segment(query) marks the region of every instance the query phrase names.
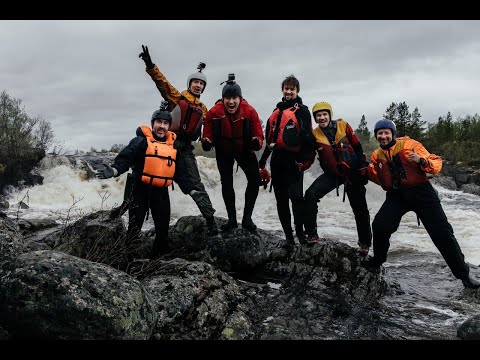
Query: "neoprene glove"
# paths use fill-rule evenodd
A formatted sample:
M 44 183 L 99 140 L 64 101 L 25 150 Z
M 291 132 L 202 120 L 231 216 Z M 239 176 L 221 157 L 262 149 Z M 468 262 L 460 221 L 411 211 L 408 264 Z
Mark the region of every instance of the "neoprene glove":
M 148 46 L 146 46 L 142 45 L 143 52 L 139 54 L 139 57 L 144 61 L 147 68 L 148 69 L 150 69 L 154 67 L 154 63 L 153 65 L 148 49 Z
M 210 151 L 212 149 L 213 145 L 211 142 L 205 139 L 203 141 L 202 139 L 201 146 L 202 144 L 202 149 L 205 151 Z
M 259 139 L 255 137 L 256 138 L 253 138 L 251 142 L 251 146 L 254 151 L 257 151 L 261 149 L 261 147 Z
M 261 169 L 265 168 L 266 164 L 266 160 L 262 158 L 261 158 L 259 162 L 259 168 Z
M 304 171 L 308 168 L 307 167 L 304 163 L 297 163 L 298 168 L 299 172 L 303 172 Z
M 101 170 L 98 170 L 96 174 L 96 177 L 100 179 L 107 179 L 115 176 L 115 169 L 110 166 L 106 164 L 103 164 L 105 168 Z

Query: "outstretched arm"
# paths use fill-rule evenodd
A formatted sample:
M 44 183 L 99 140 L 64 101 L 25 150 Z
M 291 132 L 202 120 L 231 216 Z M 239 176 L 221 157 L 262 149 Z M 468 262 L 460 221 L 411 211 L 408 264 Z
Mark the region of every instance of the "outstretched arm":
M 147 46 L 142 45 L 143 52 L 139 54 L 139 57 L 143 59 L 146 65 L 146 71 L 154 82 L 162 97 L 174 106 L 178 103 L 181 95 L 179 91 L 172 85 L 160 71 L 156 65 L 152 61 Z

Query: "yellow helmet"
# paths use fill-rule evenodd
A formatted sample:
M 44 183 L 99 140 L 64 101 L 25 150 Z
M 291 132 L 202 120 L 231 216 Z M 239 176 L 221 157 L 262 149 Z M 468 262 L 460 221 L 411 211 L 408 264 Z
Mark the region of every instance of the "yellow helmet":
M 313 116 L 315 116 L 315 113 L 322 110 L 326 110 L 329 111 L 330 115 L 330 119 L 331 121 L 333 117 L 333 113 L 331 105 L 329 103 L 325 102 L 322 101 L 322 102 L 317 103 L 313 106 L 312 111 Z

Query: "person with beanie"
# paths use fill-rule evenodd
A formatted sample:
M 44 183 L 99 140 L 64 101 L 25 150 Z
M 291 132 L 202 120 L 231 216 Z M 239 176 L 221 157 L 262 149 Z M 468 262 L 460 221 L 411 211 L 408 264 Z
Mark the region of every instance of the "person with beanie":
M 358 237 L 359 252 L 363 255 L 367 255 L 371 244 L 372 237 L 369 212 L 366 200 L 366 190 L 365 186 L 368 181 L 364 177 L 360 176 L 361 172 L 366 173 L 367 164 L 361 144 L 352 127 L 344 119 L 332 120 L 333 114 L 331 105 L 326 102 L 319 102 L 312 107 L 312 115 L 319 126 L 312 131 L 316 142 L 316 150 L 321 167 L 324 171 L 310 186 L 305 193 L 305 227 L 308 237 L 306 242 L 313 243 L 320 241 L 317 231 L 317 225 L 316 221 L 318 210 L 317 202 L 332 190 L 337 189 L 337 196 L 339 195 L 338 190 L 340 184 L 344 184 L 344 191 L 348 197 L 355 219 Z
M 178 153 L 173 146 L 177 135 L 169 130 L 172 122 L 172 116 L 165 106 L 154 112 L 151 119 L 151 128 L 145 125 L 141 126 L 137 129 L 137 136 L 131 140 L 127 146 L 116 156 L 112 165 L 103 164 L 104 168 L 98 171 L 96 175 L 99 179 L 107 179 L 113 177 L 117 177 L 132 168 L 132 186 L 130 199 L 128 203 L 129 219 L 126 243 L 127 247 L 141 235 L 141 229 L 148 210 L 150 209 L 155 228 L 155 239 L 149 257 L 153 259 L 170 251 L 168 243 L 168 232 L 171 215 L 168 187 L 172 182 L 174 177 L 176 160 L 178 160 Z
M 421 143 L 407 136 L 396 138 L 396 127 L 393 121 L 386 119 L 382 119 L 376 122 L 374 129 L 374 134 L 380 146 L 371 154 L 371 163 L 368 167 L 368 178 L 383 188 L 386 192 L 386 199 L 376 215 L 372 224 L 373 236 L 373 257 L 369 257 L 363 260 L 363 265 L 368 268 L 377 268 L 386 261 L 390 243 L 390 237 L 398 228 L 403 215 L 410 211 L 414 211 L 423 224 L 434 244 L 440 252 L 455 277 L 461 280 L 465 288 L 480 289 L 480 283 L 469 276 L 469 265 L 464 261 L 464 255 L 454 235 L 454 231 L 443 210 L 440 200 L 436 191 L 428 180 L 427 174 L 436 174 L 441 171 L 443 160 L 438 156 L 428 152 Z
M 198 139 L 201 133 L 202 124 L 207 112 L 207 107 L 199 99 L 207 84 L 207 80 L 202 71 L 206 65 L 202 63 L 197 67 L 198 71 L 189 75 L 187 79 L 187 89 L 180 92 L 169 82 L 165 76 L 152 61 L 147 46 L 142 46 L 142 52 L 138 56 L 144 60 L 146 67 L 146 71 L 154 82 L 161 96 L 168 102 L 172 117 L 172 125 L 170 130 L 176 134 L 175 148 L 180 155 L 174 180 L 179 186 L 184 194 L 189 194 L 195 202 L 206 220 L 208 235 L 214 235 L 218 233 L 218 229 L 214 219 L 214 208 L 202 182 L 194 154 L 192 142 Z
M 259 190 L 260 178 L 257 158 L 254 152 L 261 149 L 264 138 L 260 120 L 257 111 L 243 98 L 241 87 L 236 83 L 234 74 L 229 74 L 228 79 L 222 90 L 222 96 L 208 112 L 206 116 L 202 136 L 202 146 L 204 150 L 208 151 L 215 147 L 216 160 L 221 179 L 222 193 L 229 221 L 221 226 L 222 232 L 238 227 L 236 215 L 235 196 L 233 185 L 233 170 L 235 161 L 244 172 L 247 179 L 247 185 L 245 193 L 245 202 L 242 223 L 242 227 L 254 233 L 257 227 L 252 220 L 252 214 Z
M 307 106 L 303 104 L 302 98 L 298 96 L 300 89 L 300 83 L 294 75 L 289 75 L 282 81 L 281 88 L 283 95 L 282 100 L 277 105 L 267 122 L 265 130 L 266 145 L 259 163 L 260 169 L 264 169 L 269 156 L 273 153 L 270 163 L 272 184 L 276 200 L 278 216 L 287 240 L 287 248 L 295 245 L 292 228 L 289 199 L 292 203 L 292 209 L 295 227 L 295 233 L 300 243 L 306 243 L 306 236 L 304 232 L 303 219 L 304 202 L 303 191 L 303 185 L 304 171 L 310 167 L 313 162 L 308 156 L 313 149 L 314 139 L 312 132 L 311 114 Z

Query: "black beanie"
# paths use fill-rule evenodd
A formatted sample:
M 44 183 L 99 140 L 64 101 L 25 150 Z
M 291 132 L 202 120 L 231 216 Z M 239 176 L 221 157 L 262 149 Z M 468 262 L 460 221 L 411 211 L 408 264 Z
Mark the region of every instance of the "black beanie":
M 228 79 L 222 90 L 222 98 L 229 97 L 235 97 L 237 96 L 242 97 L 242 92 L 240 87 L 235 81 L 235 75 L 233 74 L 228 74 Z
M 235 97 L 237 96 L 242 97 L 242 92 L 240 87 L 237 83 L 229 84 L 228 83 L 223 87 L 222 92 L 222 98 L 229 97 Z

